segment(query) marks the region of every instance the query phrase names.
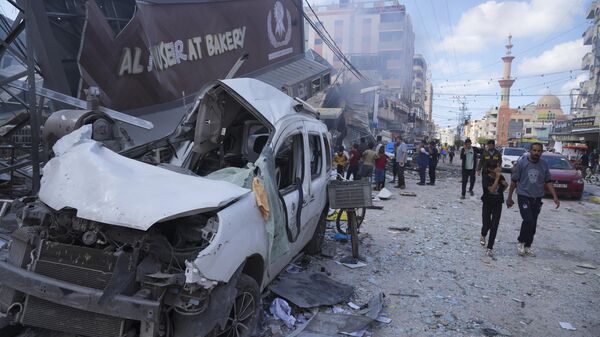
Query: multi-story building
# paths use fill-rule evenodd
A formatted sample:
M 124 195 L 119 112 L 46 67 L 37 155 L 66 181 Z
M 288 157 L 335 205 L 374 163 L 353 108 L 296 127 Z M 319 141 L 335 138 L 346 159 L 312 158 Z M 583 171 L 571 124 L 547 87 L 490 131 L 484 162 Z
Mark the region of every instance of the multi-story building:
M 586 19 L 591 20 L 591 24 L 582 36 L 584 45 L 589 45 L 593 47 L 582 59 L 582 70 L 589 70 L 589 79 L 580 83 L 580 87 L 573 100 L 571 110 L 579 117 L 588 117 L 595 116 L 600 114 L 600 88 L 599 84 L 600 68 L 600 41 L 598 41 L 600 26 L 600 1 L 596 0 L 591 3 Z
M 591 50 L 582 57 L 582 69 L 589 71 L 588 76 L 588 80 L 581 82 L 579 89 L 572 91 L 571 104 L 571 113 L 574 117 L 570 123 L 562 123 L 566 126 L 551 137 L 556 141 L 568 142 L 571 141 L 585 141 L 590 148 L 600 148 L 599 138 L 600 130 L 600 38 L 599 34 L 600 28 L 600 0 L 594 0 L 589 7 L 586 18 L 590 21 L 590 25 L 582 35 L 584 45 L 591 45 Z
M 425 114 L 426 118 L 429 123 L 433 123 L 433 116 L 432 118 L 433 110 L 433 88 L 430 75 L 428 75 L 426 79 L 425 98 L 424 104 Z
M 413 58 L 413 72 L 412 95 L 413 110 L 414 110 L 416 118 L 418 118 L 422 120 L 426 120 L 425 111 L 426 85 L 427 64 L 423 56 L 419 54 L 415 54 Z
M 327 5 L 313 6 L 318 20 L 314 16 L 310 10 L 306 11 L 318 24 L 325 28 L 342 51 L 358 69 L 367 71 L 368 75 L 388 88 L 395 88 L 401 100 L 407 102 L 411 101 L 413 74 L 414 34 L 410 17 L 406 11 L 405 6 L 400 4 L 398 0 L 387 1 L 361 0 L 340 0 L 339 3 Z M 307 47 L 319 53 L 335 67 L 339 69 L 343 66 L 337 56 L 327 47 L 323 45 L 322 39 L 312 28 L 307 31 Z
M 474 144 L 479 143 L 479 140 L 483 138 L 487 139 L 485 131 L 486 122 L 485 119 L 479 119 L 475 120 L 470 120 L 465 127 L 465 134 L 466 138 L 470 138 Z M 480 146 L 484 144 L 486 142 L 481 142 Z
M 442 144 L 446 143 L 450 145 L 453 145 L 456 137 L 456 128 L 454 127 L 438 127 L 436 133 L 436 138 L 438 138 Z
M 485 122 L 484 133 L 486 138 L 496 140 L 497 136 L 498 111 L 497 108 L 491 108 L 491 109 L 487 111 L 484 118 Z

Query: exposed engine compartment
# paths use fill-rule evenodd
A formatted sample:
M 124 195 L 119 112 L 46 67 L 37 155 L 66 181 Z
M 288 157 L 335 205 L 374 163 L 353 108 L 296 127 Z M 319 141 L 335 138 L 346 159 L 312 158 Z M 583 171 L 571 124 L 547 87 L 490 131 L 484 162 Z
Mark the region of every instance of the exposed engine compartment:
M 20 216 L 23 225 L 13 233 L 8 262 L 13 265 L 57 280 L 65 281 L 78 286 L 102 290 L 99 304 L 104 304 L 121 295 L 160 302 L 159 324 L 150 324 L 121 317 L 102 315 L 51 302 L 7 287 L 0 288 L 0 311 L 21 324 L 85 336 L 174 336 L 173 321 L 179 316 L 192 316 L 202 313 L 206 308 L 211 290 L 196 284 L 185 284 L 186 261 L 193 261 L 201 250 L 209 245 L 218 229 L 217 218 L 210 214 L 198 214 L 159 223 L 147 231 L 143 231 L 105 224 L 78 218 L 74 209 L 55 211 L 38 201 L 24 207 Z

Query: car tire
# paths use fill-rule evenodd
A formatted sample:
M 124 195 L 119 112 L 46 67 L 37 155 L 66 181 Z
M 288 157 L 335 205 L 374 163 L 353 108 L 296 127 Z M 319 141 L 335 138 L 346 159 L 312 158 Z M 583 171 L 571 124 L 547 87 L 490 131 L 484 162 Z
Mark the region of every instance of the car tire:
M 326 229 L 326 225 L 327 211 L 323 211 L 319 219 L 317 226 L 313 235 L 311 239 L 304 248 L 304 252 L 309 255 L 316 255 L 321 253 L 323 243 Z M 325 208 L 328 210 L 328 207 Z
M 233 336 L 240 337 L 250 337 L 255 335 L 258 324 L 261 318 L 261 310 L 262 306 L 259 286 L 255 279 L 246 274 L 240 274 L 237 281 L 235 301 L 233 305 L 224 329 L 219 331 L 214 331 L 208 336 L 221 337 Z

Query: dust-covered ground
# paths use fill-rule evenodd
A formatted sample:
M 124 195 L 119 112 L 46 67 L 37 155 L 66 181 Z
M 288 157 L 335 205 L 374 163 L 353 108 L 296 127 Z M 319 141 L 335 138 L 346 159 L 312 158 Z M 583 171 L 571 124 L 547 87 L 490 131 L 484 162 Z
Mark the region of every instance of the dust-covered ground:
M 399 196 L 399 190 L 389 186 L 394 195 L 392 199 L 375 203 L 384 206 L 384 210 L 368 210 L 366 219 L 361 228 L 361 254 L 365 259 L 367 266 L 355 270 L 336 263 L 342 256 L 350 254 L 349 244 L 338 243 L 329 239 L 327 243 L 337 245 L 337 255 L 333 258 L 313 258 L 307 269 L 330 273 L 332 278 L 357 287 L 351 301 L 360 305 L 365 303 L 380 290 L 385 294 L 384 315 L 392 319 L 391 324 L 372 323 L 368 335 L 382 337 L 411 336 L 479 336 L 483 335 L 542 336 L 600 336 L 600 232 L 594 231 L 600 229 L 600 205 L 588 201 L 589 193 L 581 201 L 561 200 L 561 206 L 557 211 L 551 199 L 545 199 L 533 245 L 537 257 L 521 257 L 517 255 L 516 245 L 521 219 L 516 205 L 510 209 L 504 207 L 494 249 L 496 260 L 488 258 L 479 242 L 481 223 L 481 184 L 478 176 L 474 196 L 460 201 L 459 168 L 456 163 L 452 167 L 441 163 L 436 186 L 417 186 L 415 172 L 407 172 L 407 191 L 415 192 L 417 197 Z M 571 331 L 561 328 L 559 322 L 568 322 L 577 330 Z M 410 227 L 409 231 L 390 230 L 389 227 Z M 349 312 L 354 311 L 343 303 L 341 308 Z

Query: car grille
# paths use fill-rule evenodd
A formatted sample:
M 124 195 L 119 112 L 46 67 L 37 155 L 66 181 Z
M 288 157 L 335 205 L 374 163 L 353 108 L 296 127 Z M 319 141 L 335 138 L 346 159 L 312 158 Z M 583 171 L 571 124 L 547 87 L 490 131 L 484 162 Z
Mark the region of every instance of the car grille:
M 60 305 L 31 296 L 28 296 L 25 303 L 25 310 L 22 323 L 25 325 L 73 334 L 92 337 L 109 337 L 122 336 L 124 330 L 125 320 L 76 309 L 66 306 Z
M 569 181 L 565 181 L 555 180 L 553 183 L 554 187 L 560 189 L 564 189 L 568 188 Z
M 90 248 L 45 241 L 41 242 L 39 258 L 34 265 L 32 270 L 39 274 L 78 285 L 98 289 L 104 289 L 111 278 L 116 259 L 113 254 Z M 100 337 L 121 336 L 126 322 L 122 319 L 93 313 L 49 302 L 29 295 L 26 300 L 22 321 L 24 325 L 32 326 L 74 334 L 93 337 Z

